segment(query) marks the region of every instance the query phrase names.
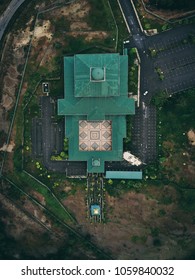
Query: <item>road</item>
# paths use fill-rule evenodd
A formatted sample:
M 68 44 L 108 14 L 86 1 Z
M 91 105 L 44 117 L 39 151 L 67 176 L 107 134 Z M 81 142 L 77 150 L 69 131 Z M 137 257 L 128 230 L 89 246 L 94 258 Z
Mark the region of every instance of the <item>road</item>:
M 12 0 L 11 2 L 0 18 L 0 42 L 2 38 L 6 29 L 6 28 L 8 25 L 14 14 L 21 5 L 26 0 Z
M 124 14 L 127 22 L 130 28 L 131 32 L 132 35 L 134 36 L 138 35 L 141 36 L 142 34 L 141 26 L 140 25 L 137 18 L 133 7 L 130 1 L 131 0 L 121 0 L 119 1 Z

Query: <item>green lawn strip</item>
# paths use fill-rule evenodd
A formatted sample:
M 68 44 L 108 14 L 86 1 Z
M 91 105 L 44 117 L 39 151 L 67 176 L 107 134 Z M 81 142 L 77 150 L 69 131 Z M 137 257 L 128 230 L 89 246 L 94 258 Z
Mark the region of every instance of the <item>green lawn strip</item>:
M 124 21 L 123 16 L 119 7 L 118 2 L 117 0 L 109 0 L 110 4 L 111 7 L 116 21 L 116 23 L 118 27 L 119 40 L 118 41 L 118 51 L 121 52 L 122 52 L 123 48 L 123 43 L 124 39 L 128 38 L 129 36 L 129 34 L 126 25 Z
M 123 147 L 124 151 L 129 151 L 131 148 L 131 140 L 132 124 L 132 117 L 131 115 L 127 115 L 126 119 L 127 121 L 127 131 L 126 138 L 123 139 Z
M 135 48 L 133 48 L 129 50 L 128 57 L 129 57 L 128 61 L 129 75 L 128 84 L 129 88 L 129 92 L 131 92 L 136 95 L 137 94 L 138 80 L 138 66 L 136 62 L 137 58 L 137 56 Z
M 95 30 L 115 31 L 116 32 L 115 24 L 113 20 L 112 14 L 110 10 L 110 8 L 107 1 L 103 0 L 89 0 L 89 2 L 91 6 L 88 17 L 88 22 L 91 27 Z
M 156 18 L 154 16 L 154 19 L 151 19 L 151 15 L 150 14 L 148 18 L 148 15 L 143 9 L 141 4 L 137 1 L 133 1 L 139 16 L 140 21 L 144 30 L 155 29 L 157 29 L 158 32 L 160 32 L 169 28 L 170 24 L 168 24 L 164 21 Z
M 158 32 L 164 31 L 170 28 L 170 24 L 168 24 L 162 21 L 155 19 L 157 20 L 149 18 L 148 19 L 147 15 L 145 16 L 139 15 L 142 26 L 144 30 L 157 29 Z

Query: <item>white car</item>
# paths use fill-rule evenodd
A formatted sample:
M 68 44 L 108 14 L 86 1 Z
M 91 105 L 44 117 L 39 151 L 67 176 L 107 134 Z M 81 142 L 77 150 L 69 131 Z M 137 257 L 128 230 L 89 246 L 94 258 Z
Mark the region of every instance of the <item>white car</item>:
M 148 94 L 148 91 L 145 91 L 143 94 L 144 96 Z

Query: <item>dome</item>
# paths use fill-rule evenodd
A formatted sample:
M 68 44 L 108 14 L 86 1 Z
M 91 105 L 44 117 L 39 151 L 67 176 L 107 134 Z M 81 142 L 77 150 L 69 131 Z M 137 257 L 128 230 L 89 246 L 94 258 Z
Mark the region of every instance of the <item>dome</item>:
M 104 69 L 99 67 L 95 68 L 93 68 L 91 74 L 92 79 L 95 80 L 104 80 Z

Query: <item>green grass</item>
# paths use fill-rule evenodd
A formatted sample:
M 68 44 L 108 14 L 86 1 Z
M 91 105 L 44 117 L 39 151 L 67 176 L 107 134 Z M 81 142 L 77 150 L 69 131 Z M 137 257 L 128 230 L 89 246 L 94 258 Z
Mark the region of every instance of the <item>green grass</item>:
M 107 1 L 101 0 L 88 0 L 90 4 L 91 8 L 89 12 L 88 19 L 88 24 L 95 30 L 114 31 L 115 31 L 115 26 L 111 12 Z
M 152 19 L 148 17 L 147 18 L 147 14 L 144 10 L 144 15 L 140 8 L 140 3 L 137 2 L 139 1 L 134 1 L 134 4 L 138 13 L 143 29 L 147 30 L 150 29 L 157 29 L 158 32 L 161 32 L 164 28 L 168 29 L 169 28 L 168 24 L 165 28 L 165 22 L 159 19 Z
M 194 107 L 195 101 L 195 89 L 194 89 L 186 91 L 180 94 L 176 94 L 172 97 L 171 98 L 167 98 L 167 100 L 159 113 L 159 119 L 160 119 L 162 123 L 161 128 L 161 133 L 163 136 L 165 141 L 166 140 L 172 140 L 176 143 L 178 143 L 182 145 L 187 143 L 188 142 L 183 140 L 186 139 L 187 141 L 186 135 L 182 134 L 194 127 L 195 127 L 194 123 L 195 115 Z
M 135 50 L 134 48 L 129 50 L 128 59 L 128 67 L 129 77 L 128 82 L 129 92 L 133 92 L 133 94 L 137 94 L 138 82 L 138 66 L 135 62 L 137 58 L 137 55 Z
M 129 36 L 129 34 L 125 23 L 119 6 L 117 0 L 109 0 L 110 4 L 111 7 L 116 21 L 117 27 L 118 25 L 118 33 L 119 37 L 118 44 L 118 49 L 117 47 L 118 52 L 122 53 L 123 47 L 123 43 L 124 39 L 128 38 Z
M 189 144 L 187 133 L 190 129 L 195 129 L 194 121 L 195 117 L 194 107 L 195 99 L 195 89 L 191 89 L 179 94 L 175 94 L 171 97 L 163 92 L 159 93 L 153 100 L 158 109 L 157 112 L 158 121 L 157 126 L 157 130 L 158 148 L 159 160 L 154 169 L 150 170 L 147 168 L 147 175 L 152 172 L 157 178 L 166 184 L 173 183 L 177 187 L 186 188 L 190 188 L 192 184 L 192 180 L 189 176 L 190 173 L 184 173 L 185 168 L 184 163 L 191 165 L 195 157 L 194 149 Z M 166 198 L 165 204 L 169 204 L 169 198 Z M 189 156 L 185 156 L 186 152 Z
M 190 189 L 188 190 L 180 190 L 180 198 L 178 202 L 179 207 L 183 209 L 184 211 L 193 213 L 194 215 L 195 207 L 195 189 Z

